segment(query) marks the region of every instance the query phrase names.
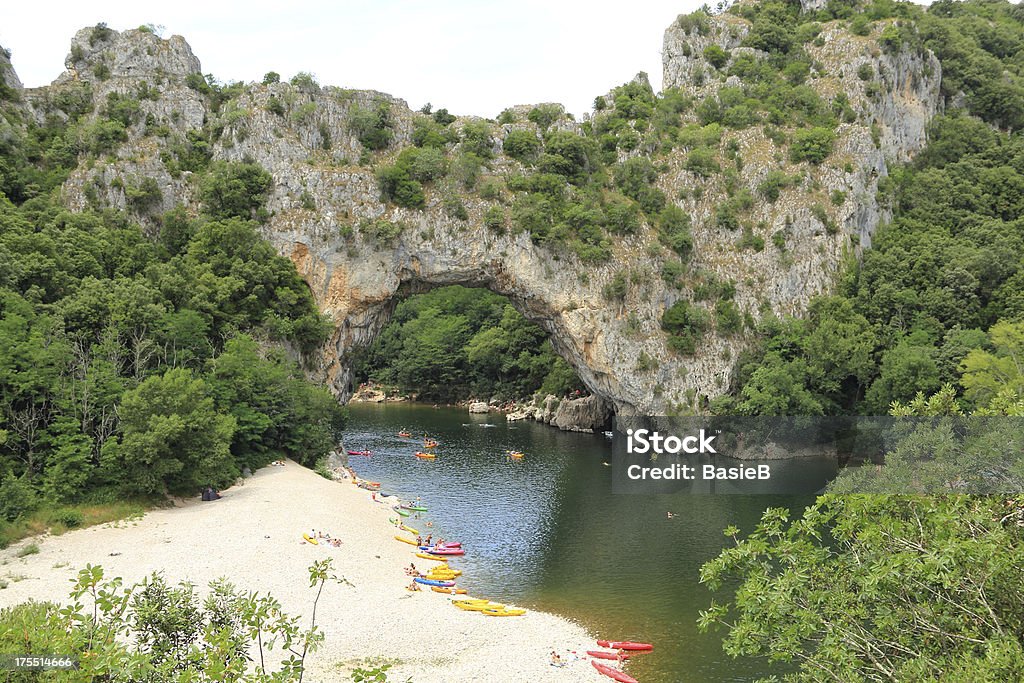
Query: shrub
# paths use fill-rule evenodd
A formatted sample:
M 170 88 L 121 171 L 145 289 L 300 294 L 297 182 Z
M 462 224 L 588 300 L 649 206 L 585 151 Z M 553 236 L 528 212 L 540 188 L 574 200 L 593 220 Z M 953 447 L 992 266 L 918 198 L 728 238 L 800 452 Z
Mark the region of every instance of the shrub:
M 563 115 L 564 111 L 561 105 L 553 104 L 542 104 L 532 109 L 527 115 L 527 119 L 537 125 L 541 130 L 545 130 Z
M 489 125 L 483 121 L 470 121 L 465 124 L 462 130 L 462 149 L 464 153 L 471 153 L 483 159 L 491 159 L 494 155 L 492 145 L 491 130 Z
M 764 180 L 757 185 L 757 192 L 771 203 L 773 203 L 778 200 L 782 189 L 786 187 L 790 184 L 790 180 L 786 174 L 777 170 L 768 171 Z
M 284 102 L 276 96 L 272 96 L 267 99 L 266 110 L 280 117 L 284 117 L 285 111 Z
M 728 62 L 730 57 L 729 53 L 717 44 L 712 44 L 704 48 L 703 55 L 706 60 L 716 68 L 720 69 L 722 67 Z
M 703 178 L 706 178 L 721 171 L 720 165 L 714 153 L 711 149 L 701 147 L 691 151 L 687 157 L 684 167 L 688 170 Z
M 200 198 L 208 215 L 216 219 L 235 217 L 247 219 L 262 218 L 263 205 L 271 188 L 272 180 L 270 174 L 257 164 L 221 162 L 204 178 L 200 190 Z
M 741 331 L 743 324 L 743 319 L 734 301 L 730 300 L 719 300 L 715 306 L 715 314 L 716 326 L 719 332 L 725 334 L 733 334 Z
M 694 352 L 697 341 L 707 328 L 708 320 L 706 311 L 692 307 L 687 300 L 679 300 L 664 312 L 661 319 L 661 328 L 669 333 L 668 345 L 672 350 L 688 356 Z
M 536 134 L 528 130 L 512 130 L 505 138 L 503 142 L 503 151 L 509 156 L 523 163 L 529 163 L 535 160 L 541 147 L 541 143 Z
M 365 148 L 369 150 L 380 150 L 388 147 L 393 137 L 392 122 L 388 102 L 381 101 L 371 108 L 366 108 L 355 105 L 349 110 L 349 128 Z
M 268 71 L 264 76 L 262 82 L 265 85 L 275 84 L 280 82 L 280 74 L 274 71 Z
M 640 212 L 638 206 L 621 195 L 614 195 L 605 203 L 604 210 L 606 227 L 610 232 L 623 235 L 635 233 L 640 227 Z
M 609 283 L 605 285 L 602 292 L 605 299 L 612 301 L 623 301 L 628 291 L 628 286 L 625 272 L 619 271 Z
M 425 197 L 421 183 L 412 178 L 407 167 L 397 163 L 393 165 L 381 167 L 377 172 L 378 186 L 381 192 L 382 200 L 390 202 L 406 208 L 415 208 L 422 209 L 425 205 Z
M 692 250 L 691 219 L 689 215 L 676 205 L 670 204 L 661 212 L 658 222 L 659 233 L 662 242 L 684 259 L 688 258 Z
M 833 130 L 822 127 L 814 127 L 814 128 L 798 130 L 794 134 L 789 156 L 793 162 L 807 161 L 816 165 L 825 160 L 831 153 L 836 136 Z
M 361 221 L 359 226 L 360 232 L 369 237 L 382 244 L 386 244 L 390 243 L 401 234 L 405 227 L 403 223 L 392 222 L 384 219 L 379 219 L 375 220 L 367 220 Z
M 865 63 L 858 67 L 857 74 L 858 78 L 863 81 L 867 81 L 871 80 L 874 76 L 874 70 L 873 66 L 869 63 Z
M 309 72 L 300 71 L 294 75 L 290 81 L 291 85 L 300 89 L 309 90 L 315 92 L 319 91 L 319 86 L 314 75 Z
M 155 178 L 151 177 L 146 177 L 137 185 L 130 185 L 125 188 L 126 202 L 134 209 L 139 212 L 146 212 L 160 204 L 163 198 L 162 193 Z
M 13 521 L 34 510 L 37 506 L 37 497 L 28 481 L 23 478 L 16 477 L 9 472 L 6 477 L 0 482 L 0 520 L 7 521 Z
M 504 233 L 506 228 L 506 222 L 507 222 L 505 210 L 499 206 L 490 206 L 485 213 L 483 220 L 486 227 L 499 233 Z
M 37 543 L 30 543 L 19 549 L 16 555 L 18 558 L 22 558 L 31 555 L 37 554 L 41 551 Z

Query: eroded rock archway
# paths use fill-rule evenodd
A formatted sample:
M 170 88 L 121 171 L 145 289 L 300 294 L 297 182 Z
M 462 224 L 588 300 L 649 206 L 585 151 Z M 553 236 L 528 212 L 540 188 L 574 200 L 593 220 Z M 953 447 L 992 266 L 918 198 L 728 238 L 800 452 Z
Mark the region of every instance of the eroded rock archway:
M 246 84 L 221 97 L 211 96 L 198 61 L 182 37 L 164 40 L 148 32 L 83 29 L 74 38 L 64 74 L 49 87 L 23 90 L 0 58 L 4 81 L 19 93 L 26 120 L 44 123 L 48 116 L 69 116 L 66 102 L 83 103 L 83 124 L 102 123 L 110 99 L 131 98 L 138 110 L 102 163 L 83 163 L 66 179 L 62 196 L 72 210 L 91 205 L 125 210 L 156 230 L 156 216 L 180 204 L 198 214 L 198 184 L 181 160 L 200 140 L 214 161 L 258 162 L 273 178 L 263 233 L 294 264 L 337 329 L 321 354 L 317 371 L 344 400 L 350 395 L 352 351 L 370 342 L 386 323 L 397 298 L 419 287 L 458 283 L 482 286 L 508 297 L 526 317 L 540 325 L 591 391 L 620 414 L 671 414 L 700 411 L 706 400 L 727 390 L 735 357 L 752 342 L 752 328 L 763 314 L 802 314 L 812 296 L 829 290 L 845 260 L 863 249 L 889 213 L 876 196 L 891 163 L 908 159 L 924 145 L 926 123 L 941 108 L 939 62 L 926 50 L 885 51 L 878 41 L 886 22 L 877 22 L 869 36 L 851 35 L 844 22 L 828 22 L 817 39 L 803 46 L 816 65 L 805 85 L 843 115 L 825 132 L 832 143 L 825 157 L 809 161 L 791 153 L 799 129 L 768 128 L 761 120 L 741 126 L 707 124 L 691 110 L 678 114 L 679 139 L 666 149 L 645 141 L 643 126 L 630 131 L 636 144 L 613 146 L 599 194 L 624 196 L 611 177 L 633 157 L 648 155 L 654 174 L 644 180 L 687 217 L 693 247 L 686 264 L 660 240 L 658 212 L 645 209 L 630 230 L 611 231 L 592 223 L 601 258 L 581 259 L 595 242 L 576 250 L 568 239 L 535 244 L 515 215 L 522 193 L 511 181 L 536 170 L 503 154 L 503 143 L 514 130 L 527 133 L 541 146 L 547 131 L 586 136 L 610 110 L 576 120 L 562 113 L 540 127 L 527 107 L 512 107 L 500 123 L 467 117 L 443 124 L 448 136 L 439 146 L 446 165 L 464 157 L 468 126 L 474 126 L 477 157 L 487 157 L 472 177 L 434 176 L 418 209 L 403 209 L 383 200 L 376 173 L 413 143 L 415 124 L 424 120 L 404 102 L 381 93 L 319 86 L 309 78 Z M 712 44 L 730 59 L 763 60 L 769 56 L 744 44 L 750 21 L 727 14 L 669 26 L 664 43 L 664 84 L 695 103 L 719 97 L 721 87 L 742 88 L 742 80 L 704 57 Z M 661 322 L 666 310 L 683 300 L 710 321 L 688 347 L 672 349 Z M 367 116 L 387 119 L 386 139 L 371 142 L 365 135 Z M 143 180 L 156 185 L 143 211 L 128 196 Z M 702 140 L 703 163 L 692 164 L 693 143 L 681 142 L 683 130 Z M 762 190 L 773 176 L 777 182 L 772 196 Z M 725 300 L 729 321 L 716 307 Z M 563 177 L 563 192 L 576 192 Z

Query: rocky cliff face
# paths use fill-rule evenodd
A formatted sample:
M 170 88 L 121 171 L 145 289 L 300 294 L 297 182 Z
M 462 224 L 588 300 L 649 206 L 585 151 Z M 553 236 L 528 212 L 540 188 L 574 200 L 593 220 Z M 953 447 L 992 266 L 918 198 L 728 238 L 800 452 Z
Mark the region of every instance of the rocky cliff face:
M 939 65 L 932 54 L 883 54 L 875 35 L 853 36 L 838 24 L 826 24 L 812 54 L 818 65 L 807 84 L 827 99 L 844 92 L 857 118 L 840 125 L 834 152 L 822 165 L 793 164 L 760 125 L 727 132 L 717 153 L 722 165 L 732 164 L 725 151 L 743 156 L 737 182 L 755 189 L 773 169 L 801 177 L 773 203 L 757 201 L 745 218 L 768 247 L 759 251 L 739 246 L 736 237 L 713 225 L 714 206 L 730 192 L 722 179 L 703 179 L 685 168 L 685 149 L 669 152 L 656 184 L 693 218 L 694 254 L 681 290 L 657 277 L 667 256 L 650 225 L 615 242 L 610 262 L 586 265 L 573 254 L 533 243 L 526 233 L 488 229 L 483 218 L 489 207 L 505 207 L 512 198 L 503 181 L 522 166 L 501 154 L 501 140 L 514 129 L 538 131 L 523 115 L 514 123 L 489 124 L 495 157 L 476 185 L 494 188 L 486 199 L 449 179 L 428 189 L 425 210 L 400 209 L 382 202 L 373 170 L 410 143 L 415 115 L 403 102 L 387 95 L 300 83 L 247 84 L 219 103 L 197 90 L 200 64 L 181 37 L 164 40 L 143 31 L 114 32 L 85 29 L 74 38 L 65 73 L 52 86 L 25 93 L 37 119 L 60 114 L 60 93 L 86 92 L 99 117 L 111 93 L 139 98 L 141 113 L 129 127 L 127 139 L 106 157 L 83 163 L 64 185 L 65 202 L 74 209 L 91 204 L 134 210 L 124 190 L 144 178 L 156 178 L 160 202 L 137 217 L 153 227 L 152 216 L 179 203 L 196 210 L 197 183 L 172 162 L 191 132 L 207 133 L 215 160 L 256 160 L 275 180 L 264 236 L 295 263 L 322 310 L 336 322 L 335 335 L 323 350 L 318 372 L 344 400 L 351 394 L 350 353 L 376 338 L 400 297 L 438 285 L 461 284 L 486 287 L 508 297 L 518 309 L 550 334 L 554 346 L 577 370 L 600 404 L 624 414 L 662 414 L 701 410 L 702 400 L 725 391 L 736 355 L 749 341 L 742 332 L 705 334 L 692 357 L 671 352 L 660 326 L 661 314 L 679 298 L 690 298 L 701 281 L 733 281 L 739 310 L 753 320 L 768 312 L 800 314 L 811 297 L 829 289 L 844 258 L 864 247 L 888 213 L 875 196 L 890 163 L 909 158 L 923 145 L 925 125 L 938 108 Z M 706 61 L 703 49 L 714 43 L 728 50 L 732 60 L 752 49 L 739 46 L 750 27 L 745 20 L 727 15 L 713 18 L 703 33 L 674 25 L 665 32 L 664 83 L 700 98 L 735 80 Z M 383 107 L 388 113 L 394 140 L 381 152 L 366 150 L 352 128 L 356 112 Z M 602 293 L 610 282 L 625 275 L 629 284 L 624 298 L 609 301 Z M 563 117 L 554 126 L 579 132 L 580 124 Z M 785 249 L 771 246 L 775 234 L 784 236 Z M 594 405 L 579 408 L 592 417 Z

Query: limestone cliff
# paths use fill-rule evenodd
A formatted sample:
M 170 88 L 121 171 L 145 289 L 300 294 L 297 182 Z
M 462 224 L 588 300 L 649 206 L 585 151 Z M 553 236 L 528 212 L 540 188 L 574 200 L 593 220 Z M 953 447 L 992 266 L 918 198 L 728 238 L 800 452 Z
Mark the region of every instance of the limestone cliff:
M 128 126 L 126 139 L 107 154 L 84 161 L 63 186 L 66 204 L 77 209 L 90 204 L 126 209 L 155 229 L 154 215 L 179 203 L 196 211 L 197 182 L 176 160 L 192 134 L 203 133 L 215 160 L 255 160 L 274 177 L 264 236 L 293 261 L 321 308 L 337 325 L 317 370 L 344 400 L 351 394 L 350 353 L 376 338 L 400 297 L 435 286 L 454 283 L 483 286 L 509 297 L 515 306 L 550 334 L 555 349 L 572 364 L 593 393 L 621 414 L 693 412 L 727 388 L 735 357 L 749 342 L 748 331 L 705 333 L 691 357 L 670 351 L 660 324 L 662 312 L 709 281 L 734 282 L 736 305 L 752 321 L 767 313 L 800 314 L 811 297 L 829 289 L 844 259 L 870 244 L 871 235 L 888 214 L 875 195 L 891 163 L 908 159 L 924 144 L 925 126 L 939 108 L 939 64 L 929 52 L 883 52 L 877 40 L 883 21 L 868 36 L 852 36 L 840 21 L 824 25 L 810 50 L 816 64 L 806 84 L 828 101 L 843 92 L 852 115 L 839 124 L 833 153 L 822 164 L 794 163 L 760 124 L 723 132 L 717 162 L 738 167 L 732 179 L 700 177 L 686 166 L 687 149 L 672 149 L 661 160 L 657 186 L 692 218 L 694 253 L 680 288 L 657 276 L 669 256 L 647 220 L 636 233 L 615 239 L 607 263 L 583 263 L 575 254 L 531 241 L 528 233 L 485 227 L 488 209 L 507 206 L 513 196 L 505 182 L 523 166 L 501 153 L 503 139 L 513 130 L 541 131 L 517 109 L 506 123 L 488 123 L 494 157 L 472 184 L 446 179 L 429 186 L 423 210 L 399 208 L 383 201 L 374 172 L 411 143 L 415 113 L 402 101 L 380 93 L 319 86 L 308 80 L 244 85 L 217 99 L 205 92 L 199 62 L 181 37 L 164 40 L 148 32 L 84 29 L 74 37 L 65 73 L 51 86 L 24 93 L 38 120 L 61 113 L 60 93 L 87 93 L 99 118 L 112 95 L 138 98 L 140 113 Z M 698 29 L 674 23 L 664 34 L 664 83 L 700 100 L 738 79 L 725 74 L 732 60 L 758 51 L 740 45 L 750 26 L 743 18 L 722 14 Z M 761 250 L 745 247 L 714 223 L 715 206 L 741 186 L 753 192 L 773 170 L 797 177 L 774 202 L 758 201 L 744 211 L 750 239 L 760 238 Z M 384 110 L 392 139 L 378 152 L 362 144 L 352 118 L 362 112 Z M 141 211 L 127 200 L 127 190 L 143 178 L 155 178 L 161 194 L 156 205 Z M 724 49 L 729 61 L 714 67 L 703 55 L 712 43 Z M 580 133 L 588 124 L 561 116 L 553 127 Z M 624 297 L 606 297 L 607 286 L 621 277 L 627 285 Z M 618 153 L 620 160 L 643 153 L 643 147 Z M 460 118 L 451 125 L 457 132 L 473 120 Z

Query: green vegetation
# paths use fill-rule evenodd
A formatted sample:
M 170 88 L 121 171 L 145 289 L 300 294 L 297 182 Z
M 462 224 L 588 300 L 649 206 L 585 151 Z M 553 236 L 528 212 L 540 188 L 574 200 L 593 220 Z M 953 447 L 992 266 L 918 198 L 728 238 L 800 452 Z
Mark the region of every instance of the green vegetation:
M 330 559 L 313 563 L 309 572 L 309 586 L 315 591 L 309 628 L 300 628 L 297 618 L 282 612 L 279 602 L 271 596 L 244 592 L 222 579 L 209 584 L 209 595 L 201 601 L 194 585 L 185 582 L 173 587 L 157 572 L 137 584 L 125 586 L 120 578 L 107 579 L 101 566 L 88 565 L 77 574 L 66 605 L 32 601 L 0 610 L 0 650 L 39 657 L 60 654 L 80 661 L 73 678 L 54 680 L 227 680 L 255 683 L 285 682 L 302 683 L 306 657 L 320 648 L 325 636 L 316 628 L 316 606 L 327 582 L 348 583 L 334 575 Z M 39 680 L 39 673 L 11 671 L 6 680 L 19 683 Z
M 0 171 L 0 279 L 0 544 L 50 528 L 57 532 L 136 511 L 139 505 L 125 500 L 152 501 L 166 494 L 194 495 L 204 484 L 229 485 L 245 466 L 254 469 L 285 455 L 309 465 L 334 446 L 344 413 L 327 390 L 308 384 L 297 361 L 322 345 L 330 330 L 291 264 L 258 236 L 255 220 L 266 218 L 265 203 L 271 176 L 254 163 L 209 163 L 207 131 L 170 143 L 167 168 L 195 172 L 203 216 L 191 219 L 180 207 L 156 218 L 149 236 L 122 213 L 89 209 L 73 214 L 61 206 L 56 189 L 78 157 L 113 145 L 139 117 L 137 100 L 111 95 L 95 123 L 79 126 L 85 100 L 73 91 L 55 98 L 65 117 L 51 117 L 44 127 L 28 126 L 26 136 L 6 136 Z M 116 180 L 132 210 L 149 215 L 164 199 L 154 178 Z M 65 145 L 76 140 L 89 142 L 70 155 Z M 215 97 L 215 89 L 204 79 L 204 91 Z
M 473 397 L 525 398 L 538 391 L 561 396 L 583 387 L 574 372 L 552 349 L 544 332 L 517 312 L 504 297 L 485 290 L 449 286 L 407 299 L 398 304 L 391 323 L 354 364 L 358 381 L 371 380 L 396 387 L 405 392 L 415 393 L 423 400 L 453 401 Z

